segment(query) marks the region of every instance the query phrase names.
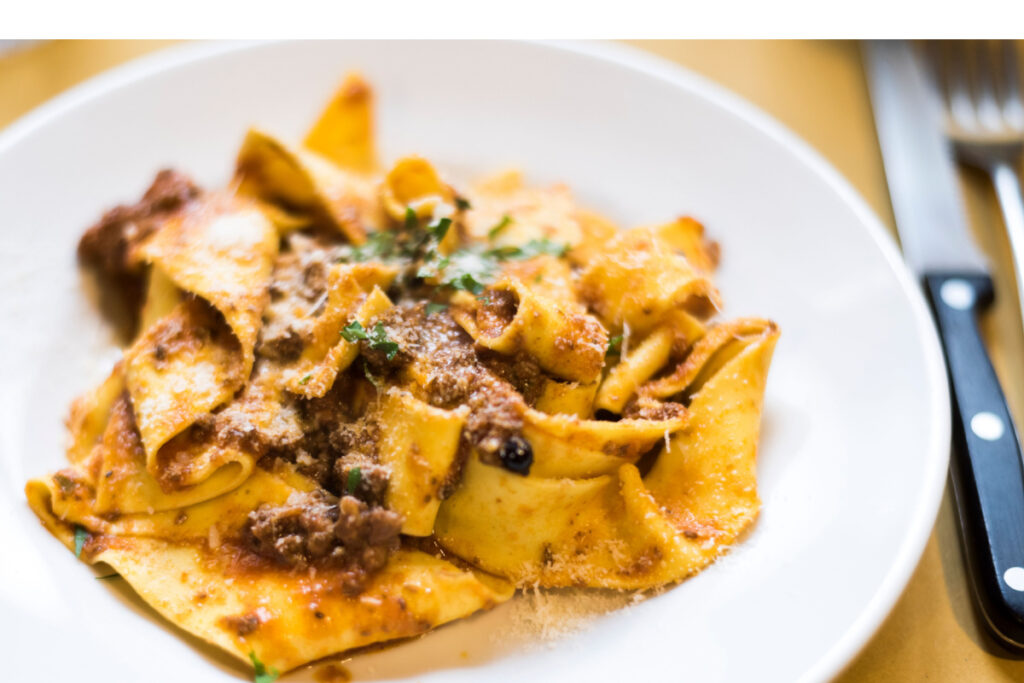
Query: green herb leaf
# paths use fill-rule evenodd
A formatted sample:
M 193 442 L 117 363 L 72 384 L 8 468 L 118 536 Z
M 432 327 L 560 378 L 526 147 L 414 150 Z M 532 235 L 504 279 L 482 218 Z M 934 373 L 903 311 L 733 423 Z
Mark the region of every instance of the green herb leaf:
M 374 260 L 386 260 L 392 258 L 396 251 L 395 233 L 387 230 L 369 233 L 363 245 L 345 247 L 339 260 L 344 261 L 364 262 Z
M 441 274 L 438 279 L 441 285 L 473 292 L 480 295 L 484 287 L 482 283 L 489 282 L 495 277 L 498 271 L 498 264 L 495 259 L 489 257 L 478 249 L 470 248 L 465 248 L 452 253 L 449 258 L 449 262 L 440 270 Z
M 249 656 L 254 668 L 254 683 L 272 683 L 277 680 L 280 674 L 276 668 L 270 667 L 269 669 L 259 660 L 254 651 L 250 651 Z
M 302 386 L 306 385 L 311 379 L 312 378 L 312 374 L 305 374 L 298 382 L 299 385 Z
M 360 483 L 362 476 L 360 467 L 354 467 L 348 471 L 346 486 L 346 493 L 350 494 L 354 494 Z
M 523 251 L 521 247 L 515 246 L 503 246 L 490 249 L 483 252 L 483 256 L 487 258 L 492 259 L 498 262 L 521 259 Z
M 87 529 L 80 525 L 75 525 L 74 530 L 74 550 L 76 558 L 80 558 L 83 550 L 84 545 L 90 537 L 90 535 Z
M 512 222 L 512 218 L 508 214 L 504 214 L 499 222 L 492 227 L 488 232 L 488 239 L 493 240 Z
M 485 254 L 500 261 L 507 260 L 527 260 L 545 254 L 562 258 L 568 250 L 567 244 L 553 242 L 546 238 L 533 239 L 521 246 L 509 246 L 488 250 Z
M 358 320 L 353 320 L 341 330 L 341 335 L 346 341 L 353 342 L 360 340 L 367 340 L 371 349 L 383 351 L 388 361 L 393 359 L 399 350 L 399 345 L 388 338 L 386 329 L 380 321 L 368 332 Z
M 454 200 L 455 201 L 455 205 L 458 210 L 463 211 L 472 209 L 470 202 L 466 199 L 460 196 L 456 196 Z
M 341 330 L 340 334 L 346 341 L 354 343 L 359 340 L 363 340 L 367 339 L 367 334 L 361 323 L 357 320 L 353 320 Z
M 448 306 L 447 304 L 430 302 L 426 306 L 426 312 L 427 316 L 436 314 L 441 312 L 447 310 Z
M 367 336 L 370 348 L 384 352 L 387 360 L 393 360 L 399 350 L 399 345 L 388 338 L 386 329 L 381 322 L 378 322 Z
M 416 211 L 411 207 L 407 206 L 405 214 L 405 229 L 408 231 L 414 231 L 418 226 L 418 217 Z
M 459 276 L 451 280 L 449 284 L 456 289 L 469 291 L 477 295 L 481 294 L 485 290 L 485 286 L 477 280 L 473 274 L 469 273 L 464 273 Z
M 622 334 L 611 337 L 609 340 L 608 347 L 606 355 L 618 355 L 621 350 L 621 346 L 624 338 Z
M 437 223 L 432 224 L 427 227 L 428 233 L 436 239 L 439 243 L 443 240 L 449 229 L 452 223 L 450 218 L 445 217 L 440 219 Z
M 542 282 L 543 278 L 541 273 L 539 273 L 533 278 L 533 282 L 538 284 Z

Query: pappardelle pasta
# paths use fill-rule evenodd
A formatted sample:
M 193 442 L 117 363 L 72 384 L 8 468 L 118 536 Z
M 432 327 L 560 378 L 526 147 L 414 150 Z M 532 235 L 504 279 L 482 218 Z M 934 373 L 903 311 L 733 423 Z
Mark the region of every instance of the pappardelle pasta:
M 523 586 L 644 590 L 680 581 L 711 563 L 753 522 L 759 510 L 755 465 L 764 386 L 779 329 L 768 319 L 713 320 L 723 303 L 711 279 L 719 251 L 691 217 L 625 230 L 576 205 L 567 187 L 529 188 L 517 171 L 504 173 L 455 189 L 428 160 L 411 155 L 382 168 L 375 149 L 372 89 L 356 74 L 349 75 L 302 143 L 294 146 L 257 129 L 246 134 L 230 185 L 206 192 L 175 171 L 162 171 L 139 203 L 114 208 L 83 236 L 78 251 L 136 330 L 107 380 L 70 407 L 68 466 L 26 485 L 27 501 L 46 527 L 85 562 L 108 564 L 167 620 L 264 671 L 282 671 L 360 646 L 414 635 L 508 600 Z

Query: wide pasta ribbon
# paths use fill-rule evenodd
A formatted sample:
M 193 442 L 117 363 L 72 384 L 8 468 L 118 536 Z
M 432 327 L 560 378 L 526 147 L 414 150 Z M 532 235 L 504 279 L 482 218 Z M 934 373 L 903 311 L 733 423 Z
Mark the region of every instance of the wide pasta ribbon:
M 589 262 L 581 273 L 577 288 L 580 298 L 590 306 L 609 329 L 645 335 L 658 325 L 668 312 L 681 308 L 699 317 L 706 317 L 721 305 L 719 293 L 703 270 L 690 262 L 684 254 L 685 243 L 673 239 L 674 231 L 667 240 L 663 231 L 647 228 L 635 228 L 616 235 L 593 253 Z
M 695 386 L 684 422 L 669 439 L 644 477 L 634 464 L 622 464 L 613 472 L 589 478 L 520 476 L 470 457 L 459 489 L 441 505 L 436 527 L 437 538 L 444 548 L 484 569 L 522 585 L 645 588 L 680 580 L 710 562 L 755 519 L 759 506 L 754 475 L 761 404 L 768 367 L 779 330 L 772 323 L 762 322 L 759 333 L 742 337 L 738 351 L 726 350 L 728 359 L 717 365 L 712 357 L 707 360 L 716 370 L 699 387 Z
M 387 288 L 397 275 L 397 269 L 376 264 L 356 264 L 352 265 L 333 265 L 328 272 L 327 292 L 323 310 L 311 315 L 310 340 L 296 360 L 281 364 L 282 383 L 293 393 L 309 398 L 323 396 L 330 389 L 338 375 L 354 361 L 359 351 L 358 343 L 345 339 L 341 332 L 348 325 L 356 321 L 365 328 L 369 326 L 369 321 L 385 312 L 392 304 L 381 288 Z
M 55 509 L 61 518 L 77 518 L 157 512 L 176 509 L 213 498 L 242 484 L 253 471 L 255 457 L 236 445 L 216 442 L 213 438 L 195 439 L 184 435 L 171 440 L 166 449 L 161 451 L 157 478 L 151 474 L 128 394 L 124 389 L 123 365 L 119 363 L 98 391 L 75 402 L 69 422 L 71 441 L 68 453 L 72 465 L 42 483 L 52 491 L 73 491 L 76 495 L 56 497 Z M 234 404 L 247 407 L 248 397 L 259 390 L 258 384 L 250 386 Z M 178 485 L 182 478 L 190 479 L 197 474 L 201 475 L 188 485 Z M 171 480 L 172 485 L 164 486 L 161 479 Z M 270 412 L 266 406 L 262 406 L 264 416 Z
M 172 219 L 139 248 L 140 255 L 152 264 L 143 316 L 148 325 L 99 389 L 74 402 L 69 421 L 72 440 L 67 454 L 72 464 L 90 466 L 97 511 L 123 513 L 170 509 L 218 495 L 242 483 L 254 466 L 251 454 L 207 443 L 184 443 L 180 435 L 201 416 L 228 402 L 249 376 L 277 242 L 276 233 L 254 204 L 226 195 L 213 195 L 197 208 Z
M 340 232 L 352 243 L 362 244 L 366 238 L 365 226 L 377 226 L 379 222 L 375 185 L 370 179 L 339 167 L 327 159 L 308 149 L 293 148 L 267 133 L 254 129 L 249 131 L 238 154 L 236 165 L 240 193 L 285 207 L 291 215 L 308 216 L 310 220 Z M 293 225 L 300 226 L 303 222 L 299 219 Z
M 352 72 L 346 75 L 341 85 L 310 130 L 303 143 L 306 148 L 321 155 L 343 168 L 358 173 L 370 173 L 377 168 L 377 158 L 374 135 L 374 95 L 371 87 L 360 74 Z
M 431 536 L 442 495 L 455 479 L 461 431 L 469 411 L 465 407 L 455 410 L 443 410 L 429 405 L 415 398 L 408 392 L 393 388 L 382 396 L 371 412 L 371 419 L 379 425 L 382 434 L 378 445 L 381 464 L 389 467 L 390 475 L 386 498 L 387 507 L 403 515 L 402 533 L 413 536 Z
M 89 515 L 62 518 L 58 510 L 69 508 L 62 500 L 74 495 L 35 480 L 25 488 L 31 506 L 47 528 L 69 548 L 75 548 L 75 523 L 90 530 L 81 557 L 91 563 L 103 562 L 114 568 L 148 604 L 177 626 L 247 662 L 252 651 L 267 665 L 284 671 L 327 655 L 376 642 L 412 636 L 511 598 L 512 584 L 478 571 L 459 568 L 450 562 L 412 549 L 397 550 L 357 597 L 342 592 L 340 569 L 321 568 L 315 573 L 298 573 L 266 563 L 242 562 L 231 545 L 248 513 L 262 502 L 283 503 L 296 491 L 311 490 L 315 485 L 291 471 L 256 471 L 242 486 L 220 497 L 173 512 L 124 516 L 113 521 Z
M 636 394 L 638 388 L 664 367 L 677 347 L 688 347 L 705 334 L 704 326 L 694 317 L 682 310 L 675 310 L 670 312 L 659 326 L 637 344 L 618 364 L 611 368 L 598 389 L 594 404 L 595 408 L 621 414 L 628 401 Z M 660 397 L 665 398 L 673 392 Z
M 152 236 L 140 249 L 142 256 L 182 290 L 203 298 L 221 313 L 240 345 L 245 368 L 251 368 L 254 348 L 261 326 L 261 316 L 269 298 L 268 289 L 273 263 L 278 251 L 278 237 L 276 231 L 256 205 L 248 200 L 229 193 L 213 195 L 202 202 L 198 209 L 170 221 Z
M 531 289 L 515 278 L 506 278 L 488 288 L 485 297 L 477 298 L 464 293 L 453 298 L 452 316 L 478 345 L 506 355 L 523 352 L 535 359 L 541 368 L 559 378 L 584 383 L 594 382 L 601 373 L 608 344 L 608 334 L 594 317 L 580 310 L 562 305 L 557 301 Z
M 561 183 L 543 188 L 526 187 L 522 175 L 518 170 L 510 170 L 477 183 L 468 194 L 472 207 L 465 215 L 465 224 L 469 235 L 480 239 L 493 238 L 493 244 L 500 246 L 520 245 L 536 239 L 546 239 L 556 243 L 572 246 L 579 244 L 584 237 L 578 216 L 579 211 L 568 187 Z

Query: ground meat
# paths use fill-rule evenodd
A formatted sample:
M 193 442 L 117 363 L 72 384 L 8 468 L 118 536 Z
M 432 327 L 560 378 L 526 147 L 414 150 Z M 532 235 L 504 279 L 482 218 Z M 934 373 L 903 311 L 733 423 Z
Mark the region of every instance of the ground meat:
M 223 618 L 223 622 L 226 627 L 237 634 L 240 638 L 246 636 L 254 632 L 259 628 L 261 621 L 258 615 L 253 613 L 242 615 L 233 615 Z
M 466 403 L 471 408 L 464 430 L 464 436 L 489 462 L 497 463 L 497 454 L 508 439 L 520 434 L 523 426 L 523 408 L 522 399 L 509 387 L 509 391 L 490 394 L 484 386 L 480 389 L 471 393 Z M 508 386 L 496 385 L 495 390 Z
M 386 565 L 390 553 L 399 548 L 399 536 L 402 520 L 398 514 L 377 506 L 370 506 L 352 496 L 344 496 L 338 501 L 319 491 L 308 493 L 293 493 L 283 505 L 264 504 L 249 514 L 242 537 L 250 550 L 283 566 L 302 570 L 314 565 L 344 569 L 343 589 L 349 593 L 359 593 L 368 577 Z
M 155 231 L 170 217 L 193 205 L 200 195 L 200 190 L 187 176 L 172 170 L 161 170 L 138 204 L 118 206 L 106 212 L 98 222 L 86 231 L 78 244 L 78 257 L 80 262 L 96 270 L 106 291 L 117 299 L 105 302 L 116 306 L 131 319 L 133 329 L 142 299 L 144 265 L 136 256 L 135 249 L 141 242 Z
M 78 252 L 80 260 L 111 275 L 135 274 L 141 266 L 132 252 L 135 246 L 155 231 L 170 216 L 176 213 L 199 196 L 201 190 L 186 176 L 173 170 L 162 170 L 157 175 L 152 184 L 139 202 L 133 205 L 120 205 L 106 212 L 97 224 L 86 231 L 79 243 Z
M 298 438 L 271 444 L 266 457 L 278 458 L 294 464 L 300 472 L 314 480 L 323 488 L 337 496 L 345 493 L 347 478 L 343 478 L 334 465 L 340 458 L 351 457 L 367 465 L 368 477 L 373 478 L 376 472 L 371 473 L 369 465 L 376 462 L 377 426 L 363 417 L 373 399 L 372 389 L 364 378 L 356 376 L 351 369 L 338 375 L 334 384 L 325 396 L 308 400 L 295 396 L 287 397 L 282 405 L 282 412 L 293 410 Z M 371 502 L 379 501 L 378 486 L 369 481 L 355 492 L 356 496 Z M 381 468 L 381 476 L 387 477 L 387 471 Z
M 659 421 L 667 420 L 679 417 L 685 414 L 686 409 L 683 404 L 670 401 L 661 401 L 645 397 L 636 397 L 627 404 L 622 414 L 624 419 L 641 419 Z
M 513 356 L 508 356 L 484 349 L 478 351 L 479 359 L 489 370 L 515 387 L 522 395 L 527 404 L 532 405 L 536 403 L 543 391 L 548 378 L 533 358 L 526 354 L 521 353 Z
M 271 301 L 264 312 L 262 329 L 256 352 L 263 357 L 286 362 L 296 359 L 312 338 L 311 320 L 323 309 L 327 296 L 329 267 L 337 255 L 337 247 L 322 239 L 293 232 L 288 238 L 286 248 L 276 260 L 270 289 Z
M 334 471 L 338 489 L 369 503 L 383 505 L 390 475 L 388 468 L 375 462 L 372 458 L 358 452 L 353 452 L 338 458 L 334 463 Z
M 289 362 L 299 358 L 305 345 L 304 338 L 289 324 L 273 328 L 269 326 L 263 328 L 263 332 L 257 346 L 257 353 L 262 357 L 284 362 Z
M 400 383 L 412 386 L 422 399 L 438 407 L 450 409 L 465 405 L 471 408 L 462 437 L 488 458 L 495 457 L 507 439 L 521 431 L 526 404 L 516 387 L 490 366 L 499 367 L 511 378 L 533 377 L 532 382 L 539 383 L 536 374 L 521 367 L 518 373 L 514 369 L 515 359 L 493 359 L 489 365 L 482 362 L 483 356 L 492 357 L 487 351 L 475 349 L 472 339 L 446 312 L 426 316 L 424 303 L 403 303 L 388 310 L 380 319 L 387 329 L 390 338 L 396 341 L 409 357 L 408 366 L 396 368 L 377 358 L 365 357 L 375 373 L 397 373 Z
M 484 304 L 478 308 L 476 314 L 476 322 L 482 334 L 488 337 L 498 337 L 513 320 L 518 309 L 518 300 L 514 292 L 503 289 L 489 290 L 482 299 Z

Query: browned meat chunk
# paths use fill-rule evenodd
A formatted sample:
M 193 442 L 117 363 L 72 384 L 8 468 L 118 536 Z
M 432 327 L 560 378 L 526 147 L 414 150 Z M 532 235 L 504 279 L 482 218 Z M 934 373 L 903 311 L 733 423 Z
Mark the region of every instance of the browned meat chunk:
M 138 275 L 140 265 L 135 258 L 133 252 L 135 247 L 158 228 L 165 220 L 185 207 L 199 196 L 200 190 L 188 177 L 173 170 L 161 170 L 138 204 L 118 206 L 106 212 L 101 219 L 84 234 L 79 243 L 78 256 L 81 261 L 98 269 L 108 276 Z
M 103 306 L 107 314 L 115 320 L 122 319 L 126 333 L 134 330 L 142 300 L 144 267 L 135 254 L 136 247 L 156 230 L 170 217 L 184 210 L 198 198 L 201 191 L 187 176 L 172 170 L 161 170 L 138 204 L 118 206 L 106 212 L 98 222 L 86 231 L 78 244 L 78 257 L 80 262 L 96 270 L 104 287 Z
M 399 547 L 399 536 L 402 520 L 398 514 L 380 507 L 372 507 L 352 496 L 345 496 L 336 501 L 319 491 L 308 493 L 293 493 L 285 504 L 277 506 L 264 504 L 249 514 L 243 538 L 251 550 L 284 566 L 300 569 L 318 565 L 345 569 L 344 589 L 351 593 L 359 593 L 367 577 L 384 566 L 390 554 Z
M 400 360 L 403 353 L 415 363 L 415 367 L 397 368 L 408 375 L 407 380 L 414 382 L 422 398 L 435 406 L 446 408 L 468 405 L 471 409 L 463 437 L 486 456 L 495 456 L 507 439 L 521 431 L 526 403 L 509 380 L 521 381 L 526 384 L 539 385 L 542 378 L 539 369 L 529 369 L 527 361 L 492 360 L 487 366 L 480 362 L 485 352 L 476 350 L 472 340 L 446 312 L 428 316 L 422 303 L 404 303 L 388 310 L 378 319 L 386 326 L 390 338 L 399 343 L 402 352 L 390 364 L 380 355 L 364 355 L 373 372 L 386 376 L 397 370 L 392 365 Z

